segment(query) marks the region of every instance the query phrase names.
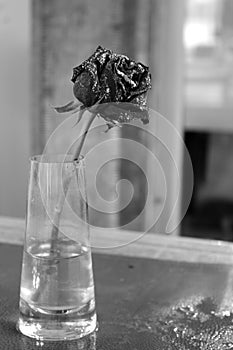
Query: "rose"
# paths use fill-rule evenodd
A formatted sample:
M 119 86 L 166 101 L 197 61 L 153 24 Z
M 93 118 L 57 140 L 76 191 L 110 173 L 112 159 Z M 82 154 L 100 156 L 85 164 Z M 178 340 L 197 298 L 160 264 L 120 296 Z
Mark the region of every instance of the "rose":
M 73 101 L 62 107 L 55 108 L 59 112 L 65 112 L 92 107 L 92 111 L 104 118 L 109 128 L 119 123 L 129 122 L 133 119 L 141 119 L 144 123 L 148 123 L 149 119 L 146 104 L 146 95 L 149 88 L 151 88 L 151 77 L 149 72 L 149 68 L 141 63 L 137 63 L 124 55 L 116 54 L 109 50 L 99 46 L 93 54 L 88 59 L 78 66 L 73 69 L 73 75 L 71 80 L 74 84 L 73 88 L 73 92 L 79 103 Z M 106 104 L 106 109 L 103 103 L 108 103 L 112 103 L 111 107 Z M 81 119 L 82 113 L 79 119 Z
M 54 108 L 58 113 L 69 112 L 75 112 L 79 111 L 78 123 L 87 109 L 90 112 L 83 124 L 80 137 L 73 158 L 74 161 L 78 161 L 86 138 L 91 125 L 97 115 L 103 117 L 107 124 L 108 129 L 116 125 L 128 122 L 134 119 L 140 119 L 144 123 L 149 123 L 148 111 L 146 105 L 146 95 L 147 91 L 151 86 L 151 79 L 148 67 L 134 61 L 123 55 L 116 54 L 99 46 L 91 57 L 78 66 L 73 69 L 72 83 L 74 83 L 73 90 L 74 95 L 78 101 L 72 101 L 64 106 Z M 60 215 L 61 215 L 69 186 L 69 180 L 64 186 L 64 191 L 58 199 L 55 209 L 51 234 L 51 246 L 50 251 L 53 257 L 57 245 L 60 223 Z M 42 283 L 42 292 L 44 287 Z
M 76 98 L 83 103 L 84 107 L 89 107 L 101 100 L 101 103 L 110 102 L 135 102 L 140 105 L 144 103 L 145 95 L 147 91 L 151 86 L 149 69 L 141 63 L 137 63 L 126 56 L 113 53 L 109 50 L 103 49 L 100 45 L 90 58 L 80 65 L 73 69 L 73 76 L 71 80 L 74 84 L 73 91 Z M 138 99 L 139 95 L 144 98 Z

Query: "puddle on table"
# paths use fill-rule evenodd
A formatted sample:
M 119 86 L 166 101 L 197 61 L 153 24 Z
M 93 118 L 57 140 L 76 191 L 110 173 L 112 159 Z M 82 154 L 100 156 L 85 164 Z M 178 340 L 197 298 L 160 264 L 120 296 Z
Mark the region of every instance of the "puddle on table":
M 150 350 L 155 346 L 156 350 L 229 350 L 233 349 L 233 313 L 226 311 L 220 313 L 214 301 L 210 298 L 195 300 L 190 303 L 186 302 L 168 310 L 162 315 L 152 311 L 153 316 L 149 317 L 145 315 L 136 316 L 127 324 L 122 323 L 117 325 L 121 327 L 121 337 L 119 340 L 122 345 L 132 342 L 133 335 L 140 339 L 140 337 L 150 342 Z M 135 340 L 135 349 L 139 349 L 137 343 Z
M 163 318 L 158 320 L 160 326 L 156 325 L 157 334 L 160 335 L 164 342 L 171 345 L 166 348 L 168 349 L 191 350 L 197 349 L 208 350 L 228 350 L 233 349 L 233 313 L 227 312 L 218 312 L 217 308 L 212 299 L 207 298 L 202 300 L 197 304 L 181 306 L 172 309 L 171 313 Z

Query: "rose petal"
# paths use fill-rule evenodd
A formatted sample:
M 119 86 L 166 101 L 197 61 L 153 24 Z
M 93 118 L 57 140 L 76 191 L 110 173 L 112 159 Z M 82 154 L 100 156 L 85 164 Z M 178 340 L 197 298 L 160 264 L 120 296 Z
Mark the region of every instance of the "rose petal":
M 55 107 L 53 108 L 57 111 L 56 112 L 60 113 L 64 113 L 73 111 L 80 107 L 81 103 L 76 101 L 72 101 L 63 106 Z
M 111 124 L 111 126 L 132 122 L 130 121 L 134 120 L 141 120 L 146 125 L 149 121 L 149 116 L 148 109 L 145 107 L 136 104 L 130 103 L 122 103 L 116 102 L 114 103 L 108 103 L 100 104 L 93 109 L 93 107 L 91 110 L 98 114 L 105 120 L 107 124 Z

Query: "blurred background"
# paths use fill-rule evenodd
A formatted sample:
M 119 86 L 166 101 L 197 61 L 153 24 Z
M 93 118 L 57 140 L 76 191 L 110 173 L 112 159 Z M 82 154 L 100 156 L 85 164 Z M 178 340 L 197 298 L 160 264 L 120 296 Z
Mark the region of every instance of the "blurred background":
M 150 66 L 153 79 L 153 88 L 150 94 L 149 106 L 159 112 L 172 123 L 183 137 L 192 161 L 194 176 L 194 185 L 192 198 L 186 214 L 180 225 L 174 225 L 174 234 L 233 241 L 233 0 L 74 0 L 64 1 L 20 0 L 0 0 L 0 114 L 1 118 L 0 139 L 0 215 L 21 217 L 25 216 L 29 156 L 43 152 L 47 139 L 63 119 L 55 115 L 51 106 L 64 104 L 72 99 L 72 89 L 70 81 L 73 67 L 78 65 L 91 54 L 98 45 L 123 53 Z M 173 155 L 181 177 L 181 189 L 179 197 L 176 188 L 176 176 L 159 144 L 150 145 L 165 170 L 168 195 L 165 199 L 162 185 L 163 179 L 155 165 L 140 156 L 141 166 L 149 171 L 145 175 L 138 166 L 129 162 L 115 161 L 109 163 L 99 184 L 107 193 L 108 201 L 114 198 L 116 180 L 124 178 L 132 182 L 135 189 L 132 204 L 116 215 L 105 216 L 93 210 L 91 214 L 92 223 L 99 226 L 123 226 L 128 229 L 145 230 L 152 217 L 163 211 L 159 222 L 152 226 L 150 232 L 164 232 L 168 218 L 178 197 L 178 204 L 174 219 L 178 224 L 185 205 L 190 174 L 187 169 L 183 151 L 175 139 L 169 138 L 168 142 L 174 151 Z M 118 135 L 150 144 L 140 132 L 128 126 L 107 136 L 107 140 Z M 146 195 L 150 197 L 150 204 L 139 220 L 133 221 L 141 212 Z M 103 139 L 103 135 L 92 134 L 87 148 Z M 155 117 L 150 123 L 150 129 L 155 133 L 162 129 Z M 112 152 L 122 156 L 121 144 L 114 144 Z M 149 195 L 145 188 L 145 177 L 151 185 Z M 133 150 L 125 151 L 130 159 Z

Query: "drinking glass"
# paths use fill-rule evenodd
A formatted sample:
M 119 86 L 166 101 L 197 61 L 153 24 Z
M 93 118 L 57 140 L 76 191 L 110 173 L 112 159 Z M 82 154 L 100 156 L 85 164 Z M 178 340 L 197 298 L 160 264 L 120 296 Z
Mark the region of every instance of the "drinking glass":
M 19 306 L 20 314 L 17 326 L 20 332 L 27 336 L 41 340 L 68 340 L 80 338 L 94 331 L 96 327 L 96 319 L 94 285 L 88 221 L 87 223 L 88 210 L 86 194 L 85 167 L 83 158 L 74 161 L 71 156 L 42 155 L 30 158 L 30 171 L 28 191 L 26 227 L 20 287 L 20 302 Z

